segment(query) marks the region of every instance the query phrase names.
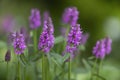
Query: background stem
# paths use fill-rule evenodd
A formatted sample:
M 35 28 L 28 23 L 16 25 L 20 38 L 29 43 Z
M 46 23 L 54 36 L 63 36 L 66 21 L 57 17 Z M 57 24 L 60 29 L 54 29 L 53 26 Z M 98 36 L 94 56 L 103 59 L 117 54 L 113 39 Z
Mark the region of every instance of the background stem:
M 69 68 L 68 76 L 68 80 L 72 79 L 71 78 L 71 57 L 68 63 L 68 70 Z
M 20 61 L 18 59 L 18 80 L 20 80 L 21 75 L 20 74 Z
M 93 80 L 93 77 L 94 71 L 96 68 L 97 61 L 98 59 L 96 57 L 94 64 L 91 72 L 91 76 L 90 80 Z
M 37 31 L 35 29 L 33 32 L 34 44 L 34 51 L 36 54 L 37 48 Z
M 24 75 L 23 76 L 23 80 L 26 80 L 26 67 L 23 68 Z
M 9 62 L 7 62 L 7 80 L 8 80 L 8 78 L 9 74 L 8 76 L 9 70 Z
M 45 68 L 44 63 L 44 55 L 43 53 L 42 60 L 42 80 L 45 80 L 45 78 L 44 75 L 45 77 L 44 68 Z
M 104 59 L 100 60 L 98 69 L 97 74 L 98 75 L 100 75 L 100 71 L 102 66 L 103 60 Z M 99 79 L 98 78 L 98 80 L 99 80 Z

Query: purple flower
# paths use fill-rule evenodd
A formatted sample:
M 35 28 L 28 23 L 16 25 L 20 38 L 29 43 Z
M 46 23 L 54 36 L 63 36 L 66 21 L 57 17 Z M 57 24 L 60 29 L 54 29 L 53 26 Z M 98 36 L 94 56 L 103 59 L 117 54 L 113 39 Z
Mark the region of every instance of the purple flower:
M 13 41 L 14 50 L 16 54 L 22 54 L 26 47 L 24 35 L 20 33 L 16 32 L 15 37 Z
M 50 35 L 51 33 L 51 36 L 54 32 L 54 27 L 52 21 L 50 17 L 48 17 L 48 19 L 47 17 L 45 21 L 44 19 L 44 24 L 43 31 L 48 31 L 46 32 Z
M 104 40 L 100 40 L 99 42 L 98 40 L 94 48 L 93 49 L 93 53 L 96 57 L 97 58 L 103 59 L 105 56 L 105 47 Z
M 45 11 L 43 15 L 44 17 L 44 21 L 48 19 L 49 15 L 50 16 L 48 11 Z
M 74 58 L 76 50 L 77 50 L 77 48 L 80 44 L 82 32 L 80 28 L 80 25 L 78 24 L 74 25 L 76 26 L 72 26 L 68 35 L 66 48 L 63 54 L 64 55 L 66 53 L 70 53 L 71 54 L 71 58 Z
M 70 8 L 66 8 L 63 14 L 62 19 L 63 23 L 73 25 L 71 26 L 75 26 L 77 22 L 79 14 L 79 13 L 76 7 L 68 7 Z
M 54 45 L 54 37 L 53 32 L 54 34 L 54 29 L 51 18 L 49 17 L 47 18 L 45 19 L 47 20 L 44 20 L 43 32 L 41 34 L 39 40 L 38 49 L 44 51 L 42 52 L 48 53 L 50 50 Z
M 105 38 L 99 41 L 97 41 L 96 45 L 93 49 L 93 53 L 96 57 L 97 58 L 103 59 L 105 56 L 105 55 L 110 53 L 111 52 L 111 48 L 112 40 L 108 37 Z
M 5 61 L 8 62 L 9 62 L 11 58 L 11 54 L 10 50 L 8 50 L 5 55 Z
M 24 35 L 25 41 L 25 43 L 29 43 L 30 41 L 30 37 L 26 29 L 27 28 L 21 27 L 20 32 L 20 33 Z
M 67 28 L 63 27 L 60 28 L 61 35 L 65 38 L 66 38 L 66 34 Z
M 82 32 L 80 28 L 80 24 L 76 24 L 75 26 L 72 26 L 68 35 L 67 44 L 69 45 L 78 46 L 80 43 L 81 42 L 81 38 Z
M 35 29 L 39 27 L 40 27 L 41 23 L 40 11 L 37 9 L 32 9 L 31 12 L 31 16 L 29 18 L 30 23 L 30 27 L 33 29 Z
M 112 41 L 109 37 L 105 37 L 107 38 L 104 38 L 105 50 L 106 54 L 110 54 L 111 50 Z
M 3 19 L 2 24 L 4 31 L 8 32 L 12 32 L 15 26 L 15 21 L 13 16 L 7 16 Z
M 81 44 L 84 45 L 87 41 L 89 37 L 89 34 L 87 33 L 83 34 L 82 35 L 81 40 Z
M 16 36 L 16 33 L 14 32 L 10 32 L 7 38 L 8 38 L 7 41 L 9 47 L 11 44 L 13 44 L 13 42 Z

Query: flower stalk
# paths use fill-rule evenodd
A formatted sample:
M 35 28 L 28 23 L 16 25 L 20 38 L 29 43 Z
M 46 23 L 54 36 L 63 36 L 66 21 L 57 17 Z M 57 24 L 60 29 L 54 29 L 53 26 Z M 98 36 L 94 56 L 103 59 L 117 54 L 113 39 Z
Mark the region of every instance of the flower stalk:
M 69 68 L 68 73 L 68 80 L 71 80 L 71 56 L 70 59 L 68 63 L 68 70 Z
M 20 62 L 18 57 L 18 80 L 21 80 L 21 74 L 20 74 Z M 19 57 L 19 56 L 18 56 Z
M 33 34 L 34 42 L 34 51 L 36 54 L 37 48 L 37 30 L 34 30 L 33 32 L 34 36 Z
M 42 80 L 45 80 L 45 65 L 44 63 L 45 57 L 43 53 L 42 60 Z
M 9 62 L 5 62 L 7 63 L 7 80 L 8 80 L 9 74 Z

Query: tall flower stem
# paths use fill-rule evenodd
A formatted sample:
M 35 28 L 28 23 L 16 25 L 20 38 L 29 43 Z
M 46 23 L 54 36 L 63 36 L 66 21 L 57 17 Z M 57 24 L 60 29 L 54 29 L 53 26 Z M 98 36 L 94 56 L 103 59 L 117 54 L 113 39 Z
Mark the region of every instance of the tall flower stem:
M 96 57 L 94 64 L 91 72 L 91 76 L 90 80 L 93 80 L 93 77 L 94 71 L 96 68 L 97 63 L 98 59 Z
M 54 74 L 56 78 L 56 64 L 54 64 Z
M 7 62 L 7 80 L 8 80 L 8 78 L 9 74 L 8 76 L 9 70 L 9 62 Z
M 34 44 L 34 52 L 38 51 L 37 50 L 37 30 L 34 30 L 33 32 Z
M 64 74 L 66 73 L 62 72 L 61 75 L 62 73 L 61 79 L 64 79 Z M 63 68 L 64 71 L 65 69 L 65 61 L 62 66 Z
M 21 80 L 20 69 L 20 62 L 18 58 L 18 80 Z
M 45 77 L 46 79 L 44 80 L 49 80 L 49 65 L 47 57 L 46 56 L 44 61 L 45 65 L 45 69 L 44 67 L 45 71 Z
M 26 67 L 23 68 L 24 75 L 23 76 L 23 80 L 26 80 Z
M 97 70 L 97 75 L 100 75 L 101 67 L 102 67 L 103 59 L 101 59 L 99 63 L 98 72 Z
M 68 80 L 71 80 L 71 56 L 70 59 L 68 63 Z
M 45 59 L 44 60 L 45 57 L 43 53 L 42 60 L 42 80 L 45 80 L 45 71 L 44 73 L 45 69 L 44 61 Z
M 37 49 L 37 29 L 33 30 L 33 35 L 34 47 L 34 52 L 36 55 Z M 37 69 L 37 62 L 35 62 L 34 68 L 36 80 L 38 76 L 36 75 L 38 75 L 37 72 L 38 74 Z

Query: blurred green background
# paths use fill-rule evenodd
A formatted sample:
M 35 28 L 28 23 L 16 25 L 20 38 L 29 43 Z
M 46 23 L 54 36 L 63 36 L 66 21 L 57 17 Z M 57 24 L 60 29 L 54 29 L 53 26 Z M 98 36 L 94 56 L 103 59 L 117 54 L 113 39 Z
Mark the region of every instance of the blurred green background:
M 6 37 L 2 35 L 5 35 L 4 31 L 2 30 L 1 23 L 4 16 L 9 15 L 13 15 L 16 20 L 16 26 L 15 26 L 17 30 L 22 26 L 24 26 L 28 28 L 29 30 L 29 23 L 28 18 L 30 14 L 30 10 L 33 8 L 37 8 L 41 11 L 41 15 L 42 15 L 44 11 L 48 10 L 50 13 L 50 14 L 52 17 L 55 29 L 55 36 L 61 35 L 60 34 L 61 20 L 62 14 L 65 8 L 68 7 L 73 6 L 77 7 L 80 13 L 78 23 L 82 24 L 81 25 L 81 27 L 84 32 L 88 32 L 90 35 L 90 37 L 86 45 L 86 50 L 83 54 L 81 53 L 84 57 L 87 57 L 92 55 L 92 49 L 96 42 L 98 40 L 105 37 L 107 35 L 111 37 L 113 41 L 112 47 L 112 51 L 110 55 L 106 57 L 104 64 L 105 65 L 104 70 L 107 70 L 103 72 L 109 76 L 107 76 L 107 80 L 120 80 L 120 75 L 119 77 L 120 71 L 120 0 L 0 0 L 0 52 L 0 61 L 1 59 L 0 68 L 0 80 L 4 80 L 5 74 L 5 66 L 1 64 L 6 64 L 1 61 L 4 60 L 4 56 L 6 51 L 6 46 L 3 46 L 6 38 Z M 78 80 L 80 80 L 79 78 Z

